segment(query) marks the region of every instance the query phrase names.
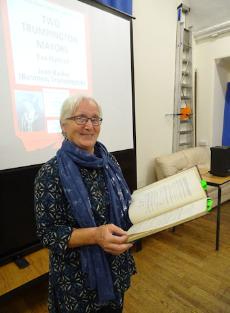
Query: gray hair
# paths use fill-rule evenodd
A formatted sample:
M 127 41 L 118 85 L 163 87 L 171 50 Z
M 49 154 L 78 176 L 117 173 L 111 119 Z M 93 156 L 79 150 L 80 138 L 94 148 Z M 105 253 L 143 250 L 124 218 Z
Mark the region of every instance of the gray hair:
M 62 125 L 65 119 L 71 117 L 77 109 L 81 102 L 86 101 L 92 102 L 95 103 L 98 108 L 100 117 L 102 117 L 102 111 L 100 106 L 96 101 L 96 100 L 90 97 L 85 96 L 81 96 L 74 95 L 70 96 L 63 102 L 61 109 L 60 116 L 60 124 Z

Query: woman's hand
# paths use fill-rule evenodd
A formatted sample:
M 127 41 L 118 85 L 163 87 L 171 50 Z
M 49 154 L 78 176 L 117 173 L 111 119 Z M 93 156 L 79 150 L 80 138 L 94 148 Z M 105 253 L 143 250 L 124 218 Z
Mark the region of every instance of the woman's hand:
M 107 224 L 102 226 L 87 228 L 73 228 L 70 238 L 68 242 L 68 248 L 74 248 L 87 245 L 92 245 L 96 244 L 100 246 L 103 250 L 111 254 L 115 255 L 119 255 L 127 250 L 132 247 L 133 244 L 127 243 L 128 238 L 127 234 L 124 230 L 117 226 L 113 224 Z
M 124 252 L 133 246 L 131 245 L 133 244 L 127 243 L 127 241 L 128 237 L 126 232 L 119 227 L 113 224 L 108 224 L 97 227 L 96 236 L 95 240 L 98 245 L 105 251 L 109 253 L 114 255 L 118 255 Z

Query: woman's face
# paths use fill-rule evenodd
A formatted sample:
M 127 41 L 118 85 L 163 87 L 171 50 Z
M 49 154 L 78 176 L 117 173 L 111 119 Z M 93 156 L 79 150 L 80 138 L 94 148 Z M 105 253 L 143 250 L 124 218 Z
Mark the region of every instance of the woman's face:
M 96 126 L 95 127 L 89 119 L 84 125 L 78 125 L 74 120 L 70 120 L 66 119 L 62 126 L 62 130 L 65 134 L 67 139 L 75 144 L 82 149 L 87 151 L 90 153 L 94 153 L 94 146 L 96 142 L 100 132 L 100 125 Z M 87 100 L 83 100 L 77 108 L 73 115 L 74 116 L 78 116 L 90 118 L 100 117 L 100 113 L 98 107 L 94 102 Z

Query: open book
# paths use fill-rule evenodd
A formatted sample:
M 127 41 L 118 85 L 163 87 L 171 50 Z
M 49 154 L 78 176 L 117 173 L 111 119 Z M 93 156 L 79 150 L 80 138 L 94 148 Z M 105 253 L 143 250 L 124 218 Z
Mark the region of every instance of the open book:
M 147 186 L 135 191 L 132 195 L 132 201 L 129 210 L 129 216 L 133 226 L 128 230 L 129 242 L 149 235 L 171 227 L 199 217 L 207 213 L 207 195 L 201 184 L 201 178 L 197 167 L 195 166 Z

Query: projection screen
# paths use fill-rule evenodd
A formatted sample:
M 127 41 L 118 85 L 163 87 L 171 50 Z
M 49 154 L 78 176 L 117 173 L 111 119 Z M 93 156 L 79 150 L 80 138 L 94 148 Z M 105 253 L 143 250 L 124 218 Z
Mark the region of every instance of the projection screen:
M 130 20 L 75 0 L 0 0 L 0 145 L 0 170 L 43 163 L 56 154 L 63 138 L 60 132 L 59 119 L 60 108 L 63 100 L 71 94 L 88 95 L 93 97 L 101 104 L 103 112 L 103 121 L 101 134 L 99 140 L 104 143 L 111 152 L 134 148 L 132 90 L 131 55 Z

